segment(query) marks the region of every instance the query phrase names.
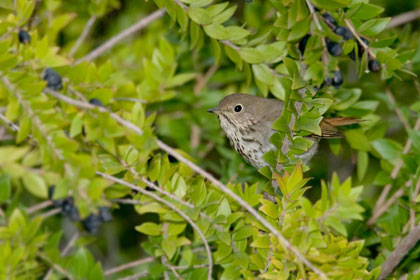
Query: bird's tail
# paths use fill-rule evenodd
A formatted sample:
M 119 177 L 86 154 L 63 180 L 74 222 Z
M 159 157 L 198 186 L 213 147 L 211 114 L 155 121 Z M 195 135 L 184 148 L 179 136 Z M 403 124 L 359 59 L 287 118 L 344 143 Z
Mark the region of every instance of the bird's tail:
M 343 134 L 335 127 L 337 127 L 355 124 L 362 122 L 362 120 L 357 118 L 347 117 L 337 117 L 335 118 L 324 118 L 321 122 L 320 124 L 322 136 L 321 134 L 322 139 L 323 138 L 343 138 Z

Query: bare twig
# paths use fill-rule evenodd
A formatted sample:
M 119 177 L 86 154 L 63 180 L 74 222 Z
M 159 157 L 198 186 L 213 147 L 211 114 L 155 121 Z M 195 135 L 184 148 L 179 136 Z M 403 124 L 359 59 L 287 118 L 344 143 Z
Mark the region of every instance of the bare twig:
M 1 112 L 0 114 L 0 120 L 2 120 L 13 132 L 17 132 L 19 129 L 19 127 L 12 122 L 7 119 Z
M 197 79 L 197 81 L 195 85 L 194 86 L 194 92 L 197 96 L 200 92 L 208 82 L 211 77 L 212 77 L 219 67 L 219 65 L 215 64 L 208 69 L 204 76 L 202 76 L 200 75 Z
M 76 42 L 69 52 L 69 56 L 73 57 L 85 39 L 86 39 L 90 32 L 93 26 L 97 19 L 97 16 L 94 15 L 90 17 L 85 26 L 81 34 L 78 38 Z
M 397 16 L 393 17 L 389 24 L 387 25 L 386 29 L 391 29 L 396 27 L 407 23 L 418 19 L 420 16 L 420 9 L 416 10 L 415 10 L 404 13 Z
M 96 108 L 98 111 L 104 113 L 108 113 L 110 116 L 112 118 L 123 126 L 132 130 L 138 134 L 141 135 L 143 134 L 142 130 L 131 122 L 125 120 L 118 115 L 114 113 L 109 111 L 103 107 L 93 105 L 89 103 L 76 100 L 68 97 L 56 91 L 52 90 L 48 88 L 44 88 L 44 92 L 61 100 L 67 103 L 83 109 L 91 110 Z
M 212 258 L 211 251 L 206 238 L 201 230 L 193 220 L 182 211 L 174 205 L 157 195 L 127 182 L 123 180 L 106 174 L 101 172 L 96 172 L 96 174 L 104 178 L 128 187 L 141 193 L 152 198 L 157 201 L 165 205 L 174 211 L 187 221 L 197 233 L 200 237 L 206 249 L 208 260 L 208 279 L 210 280 L 213 268 L 213 262 Z
M 404 194 L 404 190 L 403 189 L 399 189 L 393 194 L 389 200 L 388 200 L 375 211 L 374 211 L 372 215 L 367 222 L 368 227 L 369 226 L 373 225 L 376 221 L 382 214 L 386 212 L 387 209 L 399 198 Z
M 412 199 L 411 199 L 413 207 L 410 208 L 410 222 L 409 220 L 410 225 L 410 229 L 413 230 L 415 225 L 415 211 L 414 206 L 416 203 L 416 199 L 419 194 L 420 190 L 420 177 L 417 181 L 414 192 L 413 191 Z
M 42 259 L 51 265 L 53 269 L 60 273 L 69 279 L 73 279 L 73 276 L 67 271 L 57 264 L 52 261 L 46 256 L 44 254 L 38 253 L 37 255 Z M 46 273 L 48 274 L 42 279 L 47 280 L 50 276 L 50 274 Z
M 147 263 L 149 263 L 155 260 L 155 258 L 153 257 L 148 257 L 146 258 L 145 258 L 128 263 L 112 268 L 105 271 L 104 272 L 104 276 L 108 276 L 130 268 L 134 267 Z
M 120 278 L 117 280 L 138 280 L 139 278 L 147 276 L 149 272 L 147 271 L 143 271 L 141 272 L 140 272 L 136 274 L 126 277 Z
M 401 261 L 409 252 L 416 244 L 420 239 L 420 222 L 400 243 L 395 246 L 395 250 L 390 254 L 381 267 L 381 272 L 378 280 L 385 279 L 391 274 Z
M 35 212 L 39 211 L 48 207 L 54 204 L 53 203 L 51 200 L 47 200 L 40 203 L 28 208 L 26 212 L 29 214 L 31 214 Z
M 100 56 L 104 53 L 112 48 L 118 43 L 131 35 L 136 32 L 141 30 L 149 24 L 163 16 L 165 12 L 164 8 L 156 11 L 144 18 L 143 18 L 134 24 L 123 31 L 123 32 L 119 33 L 89 53 L 85 56 L 80 59 L 76 60 L 74 64 L 76 65 L 82 62 L 86 61 L 90 61 L 95 59 Z
M 385 92 L 386 94 L 393 107 L 394 107 L 397 115 L 404 127 L 407 132 L 410 130 L 410 126 L 408 122 L 404 116 L 402 112 L 398 106 L 396 101 L 390 89 L 386 87 Z
M 359 43 L 368 53 L 371 59 L 376 59 L 376 56 L 365 42 L 361 39 L 359 35 L 355 29 L 352 23 L 348 19 L 344 19 L 345 22 L 347 26 L 350 30 L 353 35 Z
M 41 216 L 45 219 L 50 217 L 59 213 L 61 213 L 61 209 L 59 208 L 55 208 L 57 209 L 52 209 L 46 212 L 41 214 Z
M 375 207 L 373 213 L 373 215 L 377 216 L 378 215 L 374 213 L 380 209 L 385 202 L 385 201 L 392 187 L 392 183 L 390 183 L 385 186 L 380 195 L 377 202 L 376 201 Z M 398 159 L 398 160 L 391 173 L 391 180 L 395 180 L 398 175 L 403 163 L 402 158 Z M 403 154 L 407 154 L 411 148 L 412 142 L 410 138 L 408 138 L 404 148 L 403 150 Z M 420 129 L 420 117 L 416 122 L 414 129 L 416 131 Z

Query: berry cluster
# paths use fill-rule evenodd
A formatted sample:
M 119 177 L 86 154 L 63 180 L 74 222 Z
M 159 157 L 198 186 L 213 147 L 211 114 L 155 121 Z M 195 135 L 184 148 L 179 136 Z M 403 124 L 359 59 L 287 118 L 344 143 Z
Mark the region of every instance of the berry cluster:
M 70 218 L 74 222 L 81 221 L 83 228 L 92 234 L 96 234 L 99 230 L 100 226 L 103 222 L 108 222 L 112 220 L 112 216 L 110 212 L 110 207 L 99 207 L 99 211 L 97 215 L 92 213 L 87 217 L 85 219 L 81 219 L 77 207 L 74 203 L 73 197 L 65 197 L 67 198 L 57 200 L 53 200 L 53 205 L 57 208 L 61 208 L 62 214 Z M 48 192 L 48 196 L 51 201 L 55 190 L 55 185 L 49 187 Z
M 331 30 L 338 35 L 345 41 L 355 39 L 353 34 L 350 29 L 344 26 L 339 26 L 336 20 L 331 14 L 326 12 L 322 14 L 322 18 L 324 22 L 328 25 Z M 328 38 L 325 38 L 326 48 L 331 55 L 337 57 L 341 56 L 343 54 L 343 50 L 339 42 L 336 42 Z M 342 74 L 340 70 L 336 70 L 334 73 L 334 77 L 332 78 L 327 77 L 321 86 L 333 86 L 339 88 L 343 82 L 343 78 Z M 381 67 L 379 62 L 375 59 L 370 57 L 368 53 L 368 67 L 370 71 L 375 72 L 379 72 Z M 308 34 L 302 38 L 298 44 L 298 48 L 303 55 L 305 51 L 306 45 L 310 37 L 310 34 Z M 359 59 L 364 55 L 365 49 L 360 42 L 356 39 L 357 45 L 357 51 Z M 356 60 L 356 50 L 352 50 L 349 56 L 352 60 Z M 369 46 L 369 40 L 361 36 L 360 38 L 366 46 Z

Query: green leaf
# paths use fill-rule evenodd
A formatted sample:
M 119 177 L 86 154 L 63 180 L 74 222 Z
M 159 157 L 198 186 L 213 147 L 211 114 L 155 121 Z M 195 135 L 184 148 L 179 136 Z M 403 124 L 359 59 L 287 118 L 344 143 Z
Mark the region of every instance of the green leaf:
M 385 29 L 389 22 L 390 22 L 391 18 L 383 18 L 379 19 L 373 19 L 366 22 L 361 25 L 357 30 L 367 36 L 375 36 L 379 34 Z
M 317 135 L 321 135 L 321 130 L 320 125 L 319 125 L 322 119 L 322 117 L 316 118 L 312 118 L 300 117 L 297 122 L 297 125 L 296 130 L 305 130 L 313 133 Z
M 357 166 L 357 172 L 358 180 L 361 181 L 362 181 L 365 176 L 367 170 L 369 165 L 369 157 L 368 153 L 363 151 L 359 151 L 358 153 Z
M 13 0 L 0 0 L 0 8 L 8 9 L 10 10 L 14 10 L 14 7 Z
M 70 132 L 70 137 L 72 137 L 72 138 L 80 134 L 82 131 L 83 121 L 82 123 L 83 113 L 80 112 L 74 117 L 71 123 Z
M 10 177 L 7 175 L 2 175 L 0 178 L 0 202 L 5 202 L 9 199 L 11 192 L 11 186 Z
M 147 235 L 156 236 L 161 235 L 162 233 L 162 229 L 161 225 L 156 224 L 151 222 L 146 222 L 134 228 L 136 229 L 136 230 Z
M 295 24 L 292 29 L 288 36 L 288 41 L 296 41 L 305 36 L 309 32 L 310 28 L 311 17 L 308 16 L 306 19 Z
M 31 118 L 27 117 L 26 117 L 21 120 L 19 129 L 16 140 L 16 143 L 20 143 L 24 141 L 28 136 L 30 132 L 31 128 Z
M 354 5 L 347 11 L 347 15 L 360 20 L 367 20 L 375 17 L 382 13 L 384 10 L 384 8 L 368 3 L 359 3 L 361 4 Z
M 352 148 L 361 151 L 366 151 L 364 152 L 370 151 L 370 142 L 368 138 L 364 134 L 363 130 L 359 129 L 353 129 L 343 132 L 346 137 L 346 139 Z
M 230 37 L 229 33 L 224 26 L 223 26 L 219 24 L 212 24 L 204 26 L 204 30 L 208 36 L 209 36 L 214 39 L 221 40 L 225 40 L 230 39 Z
M 346 7 L 353 1 L 351 0 L 311 0 L 312 3 L 317 7 L 321 9 L 326 9 L 331 11 L 337 9 Z
M 381 157 L 389 161 L 394 164 L 397 162 L 401 154 L 402 150 L 402 148 L 400 144 L 392 140 L 388 139 L 379 139 L 372 142 L 372 145 L 375 150 L 375 151 L 379 153 Z
M 271 86 L 274 84 L 274 77 L 272 71 L 267 65 L 263 64 L 255 64 L 251 66 L 256 79 L 263 83 L 268 85 Z
M 236 5 L 234 5 L 225 10 L 221 13 L 213 17 L 213 22 L 216 23 L 221 24 L 229 20 L 235 12 L 236 10 Z
M 162 248 L 164 251 L 169 260 L 173 257 L 176 251 L 177 247 L 176 248 L 174 240 L 166 239 L 165 238 L 162 242 Z
M 420 132 L 410 129 L 408 132 L 410 138 L 412 142 L 413 146 L 419 154 L 420 152 Z
M 32 194 L 37 197 L 46 199 L 47 197 L 48 199 L 48 189 L 46 184 L 43 178 L 37 174 L 32 172 L 28 172 L 24 174 L 22 179 L 26 189 Z
M 192 20 L 197 23 L 203 25 L 209 24 L 212 23 L 212 20 L 208 13 L 205 9 L 196 7 L 190 7 L 188 10 L 188 14 L 191 19 Z
M 254 48 L 241 48 L 239 51 L 239 53 L 242 59 L 246 62 L 252 64 L 256 64 L 265 62 L 265 58 L 262 52 Z
M 228 34 L 229 38 L 229 40 L 234 41 L 243 39 L 248 36 L 250 32 L 247 30 L 238 26 L 228 26 L 230 27 L 226 27 L 225 29 Z
M 16 7 L 18 23 L 19 23 L 19 26 L 23 26 L 25 24 L 32 14 L 33 10 L 35 6 L 35 0 L 17 0 Z
M 232 238 L 232 239 L 236 241 L 245 239 L 249 237 L 253 234 L 253 227 L 248 225 L 240 228 L 240 229 L 233 233 Z
M 29 147 L 23 147 L 7 146 L 3 146 L 1 147 L 0 148 L 0 164 L 4 164 L 6 163 L 18 161 L 20 159 L 25 155 L 26 155 L 29 150 Z

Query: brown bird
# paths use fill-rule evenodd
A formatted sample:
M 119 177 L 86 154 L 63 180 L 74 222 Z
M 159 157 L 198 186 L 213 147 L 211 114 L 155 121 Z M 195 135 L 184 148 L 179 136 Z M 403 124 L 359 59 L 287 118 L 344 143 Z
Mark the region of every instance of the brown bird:
M 240 94 L 238 93 L 227 96 L 221 100 L 216 108 L 207 111 L 217 114 L 222 128 L 229 139 L 231 144 L 235 149 L 248 163 L 257 168 L 265 167 L 268 163 L 262 158 L 265 153 L 276 148 L 269 140 L 275 130 L 272 129 L 272 123 L 281 116 L 283 108 L 283 102 L 275 99 L 264 98 L 247 94 Z M 357 119 L 351 118 L 333 118 L 329 119 L 323 119 L 320 124 L 322 135 L 311 135 L 306 137 L 314 142 L 310 149 L 303 154 L 296 156 L 307 162 L 313 157 L 317 150 L 318 144 L 320 138 L 339 138 L 343 135 L 335 128 L 338 126 L 348 125 L 361 122 Z

